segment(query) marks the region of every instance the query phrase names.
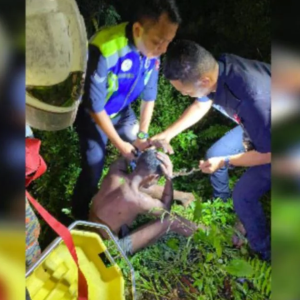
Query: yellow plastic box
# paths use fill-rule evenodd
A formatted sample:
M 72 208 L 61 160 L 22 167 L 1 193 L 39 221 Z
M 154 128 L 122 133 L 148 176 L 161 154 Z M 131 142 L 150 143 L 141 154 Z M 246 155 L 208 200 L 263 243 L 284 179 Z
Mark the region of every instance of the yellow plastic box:
M 107 231 L 115 243 L 120 253 L 129 265 L 131 270 L 132 284 L 132 297 L 135 298 L 135 291 L 134 272 L 132 266 L 107 227 L 99 224 L 78 221 L 72 224 L 69 228 L 72 235 L 78 258 L 80 267 L 86 278 L 88 284 L 89 300 L 125 300 L 125 281 L 121 270 L 117 264 L 113 260 L 101 238 L 97 233 L 87 231 L 71 230 L 79 225 L 84 226 L 101 228 Z M 77 296 L 78 276 L 77 267 L 63 241 L 59 237 L 44 251 L 40 258 L 28 271 L 26 275 L 26 285 L 32 300 L 77 300 Z M 104 253 L 112 264 L 107 268 L 100 255 Z

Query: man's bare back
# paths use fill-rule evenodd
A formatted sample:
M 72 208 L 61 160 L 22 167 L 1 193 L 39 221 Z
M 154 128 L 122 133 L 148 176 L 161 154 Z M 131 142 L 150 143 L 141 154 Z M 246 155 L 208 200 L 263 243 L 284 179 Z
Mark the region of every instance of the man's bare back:
M 161 159 L 164 170 L 164 175 L 168 174 L 166 185 L 157 190 L 148 188 L 159 176 L 155 174 L 147 175 L 140 166 L 140 172 L 127 173 L 127 162 L 123 159 L 119 159 L 111 165 L 109 172 L 103 181 L 100 189 L 93 199 L 90 214 L 90 221 L 104 224 L 108 226 L 117 237 L 124 226 L 130 226 L 138 215 L 151 213 L 156 216 L 160 216 L 165 210 L 169 211 L 173 200 L 173 188 L 171 179 L 172 173 L 172 165 L 167 155 L 160 153 L 156 156 Z M 161 236 L 169 229 L 189 237 L 196 228 L 194 224 L 178 216 L 178 220 L 172 220 L 168 217 L 162 222 L 159 220 L 152 222 L 132 233 L 132 253 L 145 246 L 151 243 Z M 150 196 L 152 194 L 158 195 L 162 199 L 157 199 Z M 108 236 L 102 231 L 101 234 L 105 239 Z

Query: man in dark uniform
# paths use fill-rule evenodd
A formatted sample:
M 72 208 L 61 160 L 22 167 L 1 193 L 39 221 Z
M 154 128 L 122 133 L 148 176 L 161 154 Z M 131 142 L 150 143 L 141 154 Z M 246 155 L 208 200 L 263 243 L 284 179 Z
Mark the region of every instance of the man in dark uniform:
M 199 166 L 204 173 L 211 174 L 211 181 L 214 191 L 214 198 L 220 198 L 225 201 L 232 196 L 236 213 L 244 226 L 246 230 L 250 246 L 265 259 L 270 259 L 270 234 L 267 228 L 266 221 L 259 199 L 270 189 L 271 179 L 271 79 L 270 65 L 257 61 L 246 59 L 230 54 L 224 54 L 217 60 L 206 50 L 194 42 L 182 40 L 175 43 L 168 51 L 164 71 L 166 78 L 170 80 L 172 85 L 183 94 L 196 98 L 195 102 L 189 107 L 178 120 L 163 132 L 153 138 L 169 141 L 181 132 L 199 121 L 209 110 L 212 106 L 235 122 L 237 126 L 218 141 L 207 151 L 206 161 L 200 161 Z M 228 169 L 232 166 L 249 167 L 237 183 L 231 196 L 229 186 Z
M 147 138 L 157 92 L 158 75 L 160 62 L 159 58 L 166 50 L 169 44 L 174 38 L 180 22 L 180 16 L 174 0 L 141 0 L 133 13 L 133 21 L 102 29 L 91 38 L 89 45 L 89 56 L 84 94 L 75 124 L 79 137 L 82 160 L 82 170 L 77 182 L 72 200 L 73 215 L 78 219 L 87 219 L 90 201 L 98 189 L 98 183 L 101 176 L 104 163 L 106 145 L 109 139 L 113 144 L 127 160 L 133 160 L 136 148 L 142 150 L 149 146 Z M 130 104 L 141 96 L 142 100 L 140 122 L 138 122 Z

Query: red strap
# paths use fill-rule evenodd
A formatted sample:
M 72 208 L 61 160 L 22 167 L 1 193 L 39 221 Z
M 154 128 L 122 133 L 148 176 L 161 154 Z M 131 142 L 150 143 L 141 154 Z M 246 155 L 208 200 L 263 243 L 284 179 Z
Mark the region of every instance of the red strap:
M 86 279 L 79 266 L 78 259 L 72 237 L 69 229 L 59 222 L 42 207 L 26 190 L 26 195 L 31 204 L 32 204 L 39 213 L 48 224 L 63 240 L 74 260 L 78 268 L 78 300 L 88 300 L 88 287 Z
M 7 291 L 7 287 L 5 283 L 0 279 L 0 300 L 8 300 Z
M 45 162 L 39 153 L 41 142 L 40 140 L 32 138 L 26 138 L 25 142 L 26 144 L 26 166 L 25 179 L 25 183 L 26 187 L 34 180 L 38 178 L 45 172 L 46 172 L 47 167 Z
M 31 176 L 33 177 L 27 176 L 26 175 L 25 182 L 26 187 L 33 181 L 38 178 L 44 173 L 45 173 L 45 172 L 47 168 L 46 164 L 42 158 L 41 156 L 40 159 L 40 164 L 38 168 L 34 174 Z

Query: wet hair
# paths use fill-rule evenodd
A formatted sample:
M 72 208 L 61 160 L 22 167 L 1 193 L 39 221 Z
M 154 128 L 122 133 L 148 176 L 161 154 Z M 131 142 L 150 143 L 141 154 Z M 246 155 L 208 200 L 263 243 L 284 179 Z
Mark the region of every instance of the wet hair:
M 144 151 L 140 156 L 137 161 L 136 170 L 138 172 L 143 172 L 149 174 L 156 174 L 160 176 L 162 175 L 162 171 L 161 166 L 160 167 L 161 162 L 157 157 L 156 155 L 157 151 L 153 149 L 149 149 L 149 150 Z
M 215 59 L 211 53 L 196 43 L 192 41 L 184 40 L 179 40 L 174 42 L 169 46 L 166 56 L 163 69 L 164 75 L 168 80 L 178 80 L 184 83 L 192 83 L 196 81 L 208 72 L 213 71 L 217 63 Z
M 147 21 L 157 22 L 163 13 L 167 14 L 168 18 L 171 23 L 177 24 L 181 24 L 181 19 L 180 15 L 179 10 L 175 1 L 176 0 L 140 0 L 134 8 L 134 12 L 132 22 L 139 22 L 143 24 Z

